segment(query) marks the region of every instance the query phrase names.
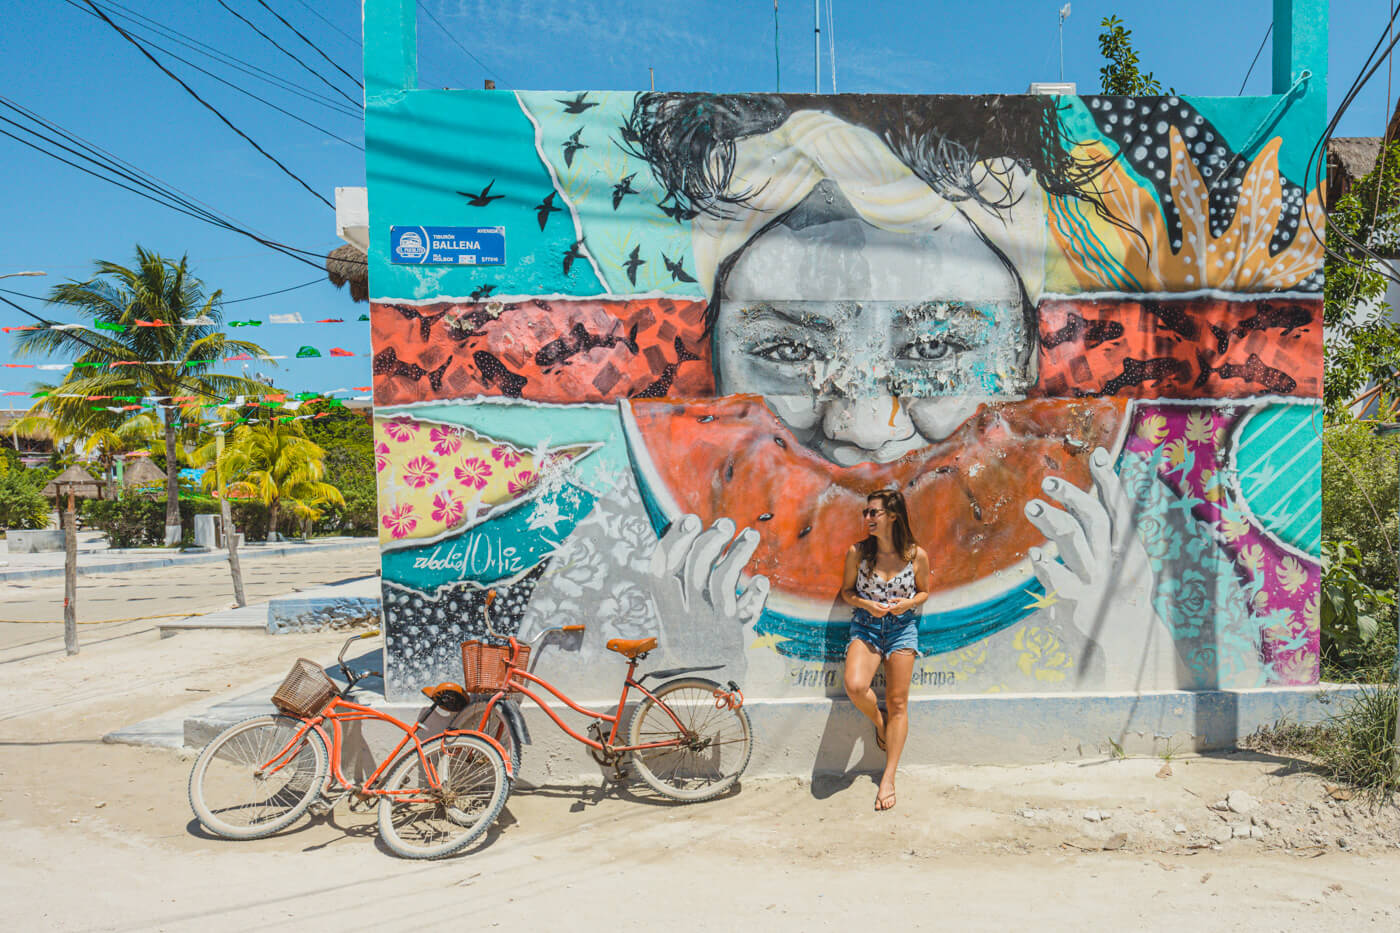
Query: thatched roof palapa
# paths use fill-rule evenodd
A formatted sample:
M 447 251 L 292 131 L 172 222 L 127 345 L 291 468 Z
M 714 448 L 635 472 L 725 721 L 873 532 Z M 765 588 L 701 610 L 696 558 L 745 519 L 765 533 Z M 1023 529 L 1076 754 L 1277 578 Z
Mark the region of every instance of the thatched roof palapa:
M 125 488 L 142 487 L 154 484 L 163 484 L 166 480 L 166 474 L 147 458 L 136 458 L 125 466 L 122 479 L 122 484 Z
M 368 301 L 368 276 L 367 255 L 355 246 L 345 243 L 329 253 L 325 263 L 329 281 L 337 288 L 349 283 L 352 300 L 356 302 Z
M 55 498 L 68 495 L 70 492 L 78 498 L 103 498 L 104 487 L 78 464 L 74 464 L 54 478 L 41 491 L 46 497 Z

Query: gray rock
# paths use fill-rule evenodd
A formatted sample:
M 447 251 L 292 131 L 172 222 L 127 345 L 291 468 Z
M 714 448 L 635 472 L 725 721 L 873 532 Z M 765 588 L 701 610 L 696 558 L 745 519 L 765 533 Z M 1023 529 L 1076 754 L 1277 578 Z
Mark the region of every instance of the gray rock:
M 1243 790 L 1234 790 L 1227 795 L 1226 802 L 1228 809 L 1232 812 L 1243 815 L 1247 815 L 1255 811 L 1259 806 L 1259 800 Z
M 1173 832 L 1177 834 L 1183 834 L 1187 832 L 1187 827 L 1181 823 L 1177 823 L 1174 827 Z
M 1212 827 L 1206 830 L 1206 835 L 1216 843 L 1223 843 L 1229 841 L 1234 835 L 1231 826 L 1224 824 L 1220 824 Z

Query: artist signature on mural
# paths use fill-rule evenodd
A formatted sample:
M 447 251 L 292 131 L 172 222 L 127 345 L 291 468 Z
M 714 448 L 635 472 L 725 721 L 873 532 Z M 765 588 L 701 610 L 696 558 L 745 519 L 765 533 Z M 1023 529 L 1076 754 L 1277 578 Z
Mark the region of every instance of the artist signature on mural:
M 485 535 L 473 535 L 466 540 L 454 543 L 444 551 L 444 546 L 438 546 L 430 553 L 415 558 L 412 565 L 415 570 L 443 571 L 454 572 L 458 580 L 490 574 L 507 575 L 525 570 L 524 556 L 517 548 Z

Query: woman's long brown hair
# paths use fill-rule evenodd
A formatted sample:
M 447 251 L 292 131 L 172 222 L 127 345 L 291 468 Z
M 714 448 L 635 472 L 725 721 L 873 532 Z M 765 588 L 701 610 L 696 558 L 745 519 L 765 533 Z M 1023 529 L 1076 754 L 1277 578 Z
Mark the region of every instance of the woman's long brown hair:
M 895 551 L 907 560 L 912 559 L 918 545 L 911 531 L 905 499 L 898 490 L 889 489 L 875 492 L 867 496 L 867 505 L 874 502 L 879 502 L 881 507 L 893 517 L 892 538 Z M 873 570 L 878 551 L 878 539 L 871 534 L 859 543 L 861 558 Z

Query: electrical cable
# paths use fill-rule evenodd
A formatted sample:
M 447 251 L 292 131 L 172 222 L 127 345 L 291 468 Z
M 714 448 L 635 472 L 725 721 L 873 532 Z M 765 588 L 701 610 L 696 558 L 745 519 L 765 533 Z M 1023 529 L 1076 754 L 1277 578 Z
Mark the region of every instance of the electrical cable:
M 231 55 L 157 21 L 141 15 L 113 0 L 101 0 L 98 5 L 114 16 L 132 23 L 133 27 L 176 43 L 271 86 L 303 98 L 335 112 L 356 119 L 363 119 L 363 109 L 352 109 L 340 101 L 291 82 L 273 72 Z M 91 10 L 79 0 L 65 0 L 68 4 L 86 15 L 93 15 Z M 168 50 L 147 39 L 149 44 L 169 54 Z
M 1272 32 L 1273 26 L 1273 21 L 1271 19 L 1264 38 L 1261 43 L 1248 69 L 1244 79 L 1237 94 L 1238 97 L 1243 94 L 1245 87 L 1260 56 Z
M 235 299 L 223 300 L 221 304 L 226 305 L 244 302 L 277 295 L 304 288 L 328 281 L 323 275 L 309 281 L 277 290 Z
M 421 0 L 416 0 L 417 6 L 458 48 L 487 73 L 511 90 L 516 89 L 510 83 L 499 77 L 498 73 L 474 54 L 454 36 Z
M 241 130 L 218 110 L 201 97 L 181 79 L 159 62 L 141 43 L 113 21 L 94 4 L 92 0 L 84 1 L 113 29 L 134 46 L 145 57 L 199 102 L 222 122 L 251 145 L 266 158 L 278 166 L 281 170 L 329 208 L 334 210 L 334 205 Z
M 231 7 L 223 0 L 215 0 L 223 8 L 246 25 L 289 58 L 330 88 L 343 97 L 353 105 L 360 106 L 360 102 L 356 101 L 342 90 L 292 52 L 287 49 L 249 20 Z
M 256 0 L 259 4 L 276 18 L 285 26 L 299 37 L 306 44 L 330 64 L 363 90 L 363 85 L 358 78 L 348 72 L 335 62 L 322 50 L 299 30 L 284 18 L 263 0 Z
M 332 29 L 359 47 L 362 43 L 360 38 L 351 35 L 342 29 L 309 4 L 304 0 L 296 0 L 296 2 L 305 8 Z
M 248 97 L 261 104 L 279 112 L 306 126 L 361 152 L 365 151 L 363 147 L 339 135 L 273 103 L 222 77 L 164 48 L 148 39 L 143 39 L 147 44 L 168 56 Z M 68 0 L 71 4 L 74 0 Z

